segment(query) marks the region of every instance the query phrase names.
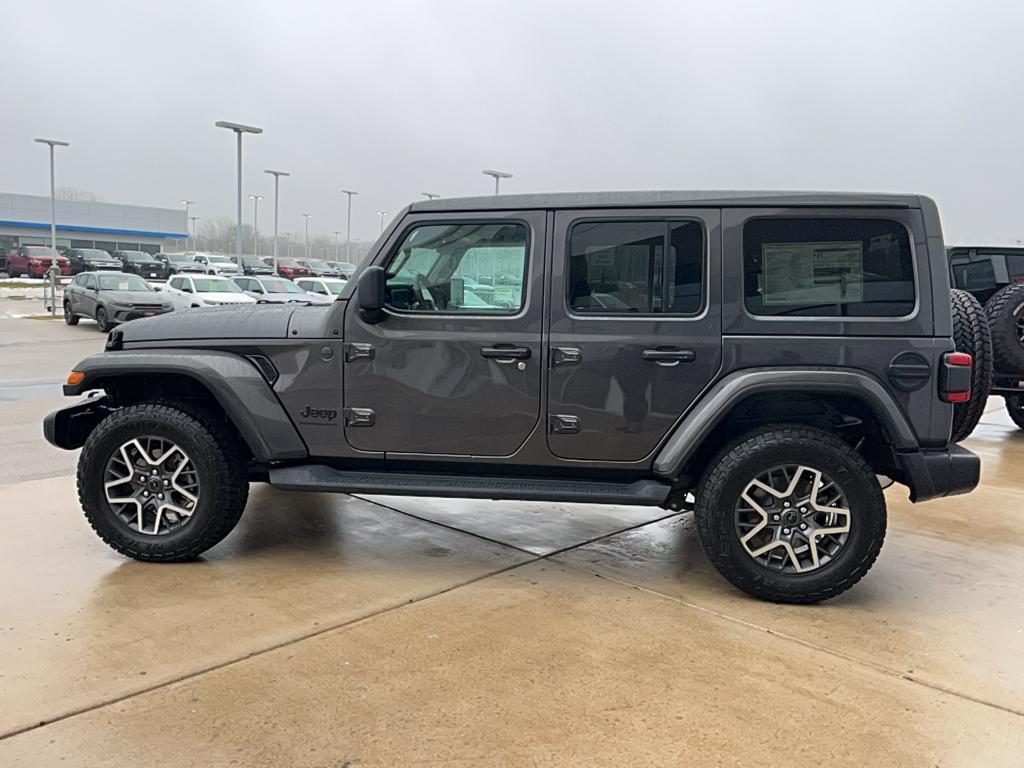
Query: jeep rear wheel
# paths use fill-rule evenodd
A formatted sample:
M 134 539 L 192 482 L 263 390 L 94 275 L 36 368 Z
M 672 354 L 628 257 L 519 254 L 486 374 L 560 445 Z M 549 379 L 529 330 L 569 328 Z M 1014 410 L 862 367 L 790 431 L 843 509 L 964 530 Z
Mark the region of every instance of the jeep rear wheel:
M 139 560 L 171 562 L 191 560 L 223 539 L 235 526 L 245 506 L 248 490 L 245 461 L 237 438 L 212 414 L 191 415 L 173 404 L 153 402 L 121 408 L 102 421 L 85 440 L 78 466 L 79 498 L 87 519 L 102 539 L 116 551 Z
M 990 392 L 992 381 L 992 340 L 987 315 L 978 300 L 968 292 L 960 290 L 951 290 L 954 347 L 956 351 L 971 354 L 973 362 L 970 400 L 954 405 L 952 433 L 951 442 L 960 442 L 970 435 L 981 419 Z
M 856 584 L 872 566 L 882 546 L 886 525 L 886 504 L 875 474 L 853 448 L 830 433 L 808 427 L 776 427 L 746 435 L 721 452 L 696 491 L 696 520 L 702 545 L 717 570 L 736 586 L 754 597 L 784 603 L 814 603 L 836 596 Z
M 1012 284 L 1003 288 L 990 299 L 985 306 L 991 330 L 995 368 L 1002 373 L 1024 373 L 1024 284 Z
M 1007 410 L 1011 419 L 1020 429 L 1024 430 L 1024 394 L 1009 394 L 1004 396 Z

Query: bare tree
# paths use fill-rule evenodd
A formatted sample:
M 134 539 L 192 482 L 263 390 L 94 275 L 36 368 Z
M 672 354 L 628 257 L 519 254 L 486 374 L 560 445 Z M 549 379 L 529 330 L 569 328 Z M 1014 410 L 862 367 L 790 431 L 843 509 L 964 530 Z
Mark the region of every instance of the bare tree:
M 55 195 L 56 199 L 92 202 L 103 202 L 103 197 L 91 191 L 69 186 L 58 186 L 55 190 Z

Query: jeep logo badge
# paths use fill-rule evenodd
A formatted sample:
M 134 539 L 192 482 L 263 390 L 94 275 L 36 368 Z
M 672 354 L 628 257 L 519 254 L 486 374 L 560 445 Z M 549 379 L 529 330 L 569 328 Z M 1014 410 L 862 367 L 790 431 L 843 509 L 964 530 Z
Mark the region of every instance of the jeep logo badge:
M 331 422 L 335 421 L 338 415 L 338 411 L 333 409 L 318 409 L 308 405 L 298 414 L 301 418 L 315 419 L 319 419 Z

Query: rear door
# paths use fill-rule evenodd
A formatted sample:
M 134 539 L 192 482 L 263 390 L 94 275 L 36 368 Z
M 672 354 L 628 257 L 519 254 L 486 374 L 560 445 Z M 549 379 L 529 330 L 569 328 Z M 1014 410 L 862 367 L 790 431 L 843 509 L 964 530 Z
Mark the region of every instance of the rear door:
M 650 456 L 677 420 L 714 378 L 721 365 L 720 266 L 720 213 L 717 209 L 562 211 L 555 215 L 551 290 L 548 407 L 548 445 L 553 454 L 563 458 L 631 462 Z

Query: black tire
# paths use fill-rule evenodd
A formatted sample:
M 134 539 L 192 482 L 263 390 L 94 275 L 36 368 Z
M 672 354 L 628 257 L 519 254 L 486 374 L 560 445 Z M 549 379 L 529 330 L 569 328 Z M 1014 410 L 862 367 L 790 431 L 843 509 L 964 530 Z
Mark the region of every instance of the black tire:
M 87 438 L 80 456 L 77 473 L 79 498 L 87 520 L 100 537 L 112 548 L 122 554 L 139 560 L 157 562 L 180 562 L 194 559 L 227 536 L 238 522 L 247 500 L 248 483 L 243 449 L 237 437 L 215 414 L 204 412 L 190 413 L 173 403 L 159 401 L 143 403 L 119 409 L 102 421 Z M 157 535 L 143 533 L 131 528 L 115 512 L 106 496 L 104 486 L 108 462 L 126 441 L 151 435 L 171 441 L 185 452 L 196 468 L 199 485 L 198 502 L 187 521 L 171 532 Z
M 954 289 L 950 292 L 953 323 L 953 340 L 956 351 L 970 354 L 973 359 L 971 397 L 969 401 L 955 404 L 951 439 L 955 444 L 968 437 L 981 419 L 992 385 L 992 341 L 988 318 L 982 306 L 974 296 L 966 291 Z
M 1011 419 L 1020 429 L 1024 430 L 1024 394 L 1009 394 L 1004 396 L 1007 410 Z
M 76 326 L 79 322 L 79 317 L 71 311 L 70 302 L 65 301 L 63 306 L 64 312 L 64 321 L 69 326 Z
M 101 306 L 96 309 L 95 319 L 97 328 L 100 332 L 105 333 L 110 330 L 109 322 L 105 308 Z
M 1024 310 L 1024 284 L 1014 284 L 1005 287 L 996 293 L 985 305 L 991 331 L 994 362 L 995 368 L 1001 373 L 1024 373 Z
M 849 445 L 828 432 L 804 426 L 775 426 L 749 433 L 725 448 L 712 463 L 696 491 L 695 517 L 702 546 L 717 570 L 736 587 L 757 598 L 781 603 L 808 604 L 829 599 L 851 588 L 866 574 L 879 554 L 885 535 L 887 514 L 884 496 L 875 474 L 860 455 Z M 849 511 L 849 528 L 845 542 L 832 558 L 815 569 L 800 573 L 785 573 L 760 563 L 742 544 L 737 521 L 737 509 L 743 492 L 751 481 L 773 468 L 790 464 L 800 465 L 822 472 L 834 481 L 845 496 Z

